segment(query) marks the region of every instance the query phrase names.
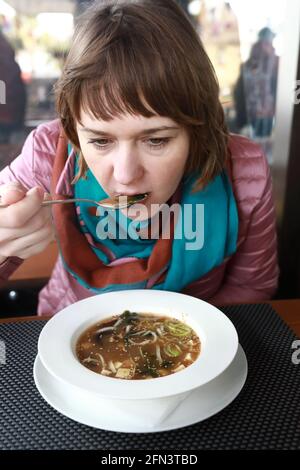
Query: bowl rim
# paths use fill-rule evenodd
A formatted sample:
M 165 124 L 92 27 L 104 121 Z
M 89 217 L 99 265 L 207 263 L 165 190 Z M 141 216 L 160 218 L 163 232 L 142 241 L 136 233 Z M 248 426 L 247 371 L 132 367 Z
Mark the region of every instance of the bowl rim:
M 84 299 L 68 306 L 51 318 L 41 331 L 38 342 L 38 354 L 45 368 L 55 377 L 63 382 L 104 397 L 118 399 L 150 399 L 171 396 L 190 391 L 211 381 L 223 372 L 232 363 L 238 348 L 238 335 L 234 326 L 227 316 L 216 307 L 202 300 L 185 294 L 155 289 L 147 290 L 135 289 L 104 293 Z M 78 338 L 83 331 L 97 322 L 110 317 L 114 313 L 104 313 L 108 311 L 118 314 L 128 309 L 140 312 L 159 314 L 181 319 L 191 326 L 200 337 L 201 345 L 200 354 L 196 361 L 185 369 L 167 376 L 145 380 L 126 380 L 107 377 L 89 370 L 81 364 L 75 355 L 75 344 Z M 149 309 L 144 307 L 149 305 Z

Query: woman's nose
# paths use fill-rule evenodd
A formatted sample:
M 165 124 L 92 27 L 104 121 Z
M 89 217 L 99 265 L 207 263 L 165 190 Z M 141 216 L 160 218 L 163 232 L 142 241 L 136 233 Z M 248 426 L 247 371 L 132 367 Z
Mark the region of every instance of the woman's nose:
M 137 154 L 129 149 L 122 150 L 116 157 L 114 163 L 114 180 L 120 184 L 128 186 L 137 181 L 143 176 L 144 170 Z

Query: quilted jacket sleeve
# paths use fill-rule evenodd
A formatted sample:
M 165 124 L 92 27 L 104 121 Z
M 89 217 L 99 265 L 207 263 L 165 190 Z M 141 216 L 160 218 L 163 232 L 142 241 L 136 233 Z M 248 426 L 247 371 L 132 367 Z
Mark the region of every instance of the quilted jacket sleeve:
M 263 301 L 271 298 L 276 291 L 279 272 L 277 260 L 277 244 L 275 214 L 272 193 L 272 187 L 271 176 L 269 166 L 265 158 L 264 161 L 265 183 L 262 194 L 251 213 L 245 237 L 241 241 L 236 252 L 231 258 L 226 268 L 225 281 L 221 288 L 209 301 L 213 303 L 218 304 L 253 301 Z
M 50 181 L 51 171 L 59 129 L 55 120 L 50 123 L 42 125 L 30 133 L 25 142 L 21 154 L 0 172 L 0 185 L 13 181 L 19 181 L 25 188 L 30 189 L 31 187 L 38 186 L 42 187 L 46 192 L 50 192 Z M 0 283 L 8 279 L 24 260 L 17 257 L 8 257 L 0 266 Z

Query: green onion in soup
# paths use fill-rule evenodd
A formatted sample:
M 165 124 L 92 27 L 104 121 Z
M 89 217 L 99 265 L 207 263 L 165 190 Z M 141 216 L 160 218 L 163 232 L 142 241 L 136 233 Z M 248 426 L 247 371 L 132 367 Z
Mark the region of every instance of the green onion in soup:
M 76 353 L 79 360 L 84 366 L 95 372 L 111 378 L 136 380 L 162 377 L 182 370 L 189 366 L 196 360 L 200 353 L 201 346 L 199 338 L 192 328 L 177 319 L 150 314 L 138 313 L 126 310 L 120 315 L 102 321 L 88 328 L 80 337 L 76 346 Z

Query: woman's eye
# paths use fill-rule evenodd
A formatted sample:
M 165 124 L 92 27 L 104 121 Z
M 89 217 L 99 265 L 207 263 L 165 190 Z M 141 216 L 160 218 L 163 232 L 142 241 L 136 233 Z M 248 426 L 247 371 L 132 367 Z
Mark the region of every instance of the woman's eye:
M 104 148 L 108 146 L 109 140 L 107 139 L 97 139 L 95 140 L 89 140 L 88 143 L 93 145 L 98 148 Z
M 170 138 L 151 138 L 146 141 L 150 147 L 155 149 L 159 149 L 165 146 L 170 140 Z

